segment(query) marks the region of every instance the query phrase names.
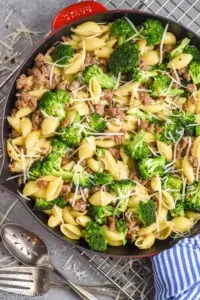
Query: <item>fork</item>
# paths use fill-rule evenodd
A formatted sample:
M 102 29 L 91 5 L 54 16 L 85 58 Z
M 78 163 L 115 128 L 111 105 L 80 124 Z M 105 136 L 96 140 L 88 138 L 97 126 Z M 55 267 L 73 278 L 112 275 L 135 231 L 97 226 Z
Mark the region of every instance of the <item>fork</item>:
M 59 287 L 66 288 L 70 288 L 66 284 L 62 284 L 56 283 L 52 281 L 49 276 L 49 271 L 44 268 L 38 267 L 23 267 L 19 267 L 1 268 L 0 271 L 0 290 L 13 293 L 29 296 L 36 296 L 47 293 L 49 289 L 54 287 L 59 288 Z M 105 285 L 99 286 L 89 286 L 85 285 L 81 286 L 88 291 L 104 294 L 110 296 L 115 297 L 119 294 L 119 290 L 115 289 L 110 285 Z

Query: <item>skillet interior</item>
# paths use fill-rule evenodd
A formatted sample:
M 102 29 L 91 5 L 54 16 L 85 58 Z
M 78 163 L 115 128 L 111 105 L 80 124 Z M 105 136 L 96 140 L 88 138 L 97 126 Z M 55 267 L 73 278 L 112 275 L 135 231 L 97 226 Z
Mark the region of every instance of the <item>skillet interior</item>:
M 70 35 L 70 28 L 86 21 L 105 22 L 111 22 L 118 18 L 126 16 L 137 25 L 138 25 L 145 21 L 148 17 L 159 20 L 163 23 L 164 27 L 168 21 L 167 19 L 147 13 L 126 11 L 112 11 L 90 16 L 79 20 L 67 26 L 63 27 L 46 38 L 28 57 L 24 62 L 14 80 L 10 90 L 5 108 L 2 127 L 2 133 L 3 157 L 3 162 L 1 168 L 0 184 L 10 192 L 19 198 L 34 217 L 50 231 L 54 233 L 57 237 L 61 238 L 69 243 L 81 248 L 84 250 L 89 250 L 87 245 L 83 240 L 75 241 L 64 238 L 59 230 L 53 230 L 47 227 L 47 218 L 45 214 L 33 210 L 33 204 L 31 201 L 25 203 L 24 199 L 19 196 L 17 192 L 18 188 L 19 188 L 16 180 L 12 180 L 6 181 L 7 178 L 12 176 L 8 169 L 9 159 L 6 153 L 5 145 L 8 138 L 10 130 L 7 123 L 6 118 L 10 113 L 16 100 L 15 93 L 16 95 L 15 80 L 20 74 L 27 73 L 27 69 L 33 67 L 34 59 L 38 53 L 45 53 L 49 47 L 57 41 L 60 40 L 63 35 Z M 133 257 L 141 257 L 154 255 L 154 254 L 170 247 L 176 243 L 178 239 L 175 240 L 169 239 L 162 241 L 157 241 L 151 249 L 147 250 L 141 250 L 132 245 L 128 245 L 124 247 L 109 247 L 105 253 L 105 255 L 114 256 L 120 256 L 124 258 Z M 186 28 L 173 21 L 169 21 L 169 30 L 176 35 L 177 39 L 182 39 L 185 37 L 191 38 L 191 43 L 195 45 L 200 51 L 200 38 Z M 191 236 L 200 232 L 200 222 L 194 226 L 191 232 Z

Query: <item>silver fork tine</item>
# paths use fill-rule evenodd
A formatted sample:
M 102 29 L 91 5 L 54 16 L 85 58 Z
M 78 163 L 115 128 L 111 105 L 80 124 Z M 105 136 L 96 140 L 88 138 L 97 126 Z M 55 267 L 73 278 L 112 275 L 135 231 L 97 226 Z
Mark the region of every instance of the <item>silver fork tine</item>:
M 4 268 L 0 269 L 0 290 L 2 290 L 13 293 L 26 295 L 29 296 L 36 296 L 41 293 L 45 293 L 46 289 L 42 290 L 41 292 L 40 287 L 39 285 L 38 287 L 38 280 L 40 276 L 40 280 L 46 277 L 47 276 L 41 276 L 46 274 L 41 274 L 46 271 L 45 270 L 41 268 L 21 267 L 13 267 L 11 268 Z

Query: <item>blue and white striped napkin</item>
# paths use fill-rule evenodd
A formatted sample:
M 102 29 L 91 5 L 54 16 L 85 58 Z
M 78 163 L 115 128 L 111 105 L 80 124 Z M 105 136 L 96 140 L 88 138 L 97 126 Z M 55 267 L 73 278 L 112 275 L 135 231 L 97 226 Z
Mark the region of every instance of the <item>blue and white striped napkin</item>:
M 173 247 L 160 253 L 152 258 L 153 269 L 154 273 L 154 278 L 156 293 L 154 300 L 200 300 L 200 234 L 192 238 L 186 238 L 180 241 Z

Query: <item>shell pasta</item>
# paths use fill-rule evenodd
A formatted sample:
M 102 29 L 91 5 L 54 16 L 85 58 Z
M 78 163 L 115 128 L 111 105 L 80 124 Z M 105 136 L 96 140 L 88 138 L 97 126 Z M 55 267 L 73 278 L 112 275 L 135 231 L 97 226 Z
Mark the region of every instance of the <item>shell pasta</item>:
M 200 52 L 187 37 L 180 40 L 157 20 L 148 19 L 139 27 L 126 17 L 107 24 L 98 24 L 92 21 L 86 22 L 71 29 L 71 35 L 64 37 L 44 53 L 38 54 L 32 67 L 27 74 L 20 75 L 16 82 L 17 93 L 15 107 L 7 120 L 11 130 L 6 146 L 10 162 L 9 169 L 13 177 L 17 177 L 22 188 L 21 193 L 25 201 L 33 200 L 35 210 L 43 211 L 49 219 L 47 225 L 51 228 L 59 228 L 64 237 L 71 240 L 85 239 L 90 249 L 105 252 L 108 246 L 114 247 L 127 245 L 145 250 L 151 248 L 157 240 L 161 241 L 173 237 L 180 237 L 188 234 L 200 217 L 200 89 Z

